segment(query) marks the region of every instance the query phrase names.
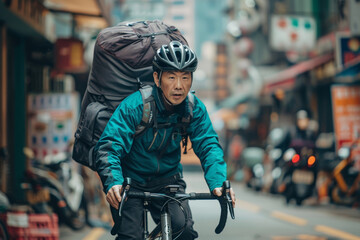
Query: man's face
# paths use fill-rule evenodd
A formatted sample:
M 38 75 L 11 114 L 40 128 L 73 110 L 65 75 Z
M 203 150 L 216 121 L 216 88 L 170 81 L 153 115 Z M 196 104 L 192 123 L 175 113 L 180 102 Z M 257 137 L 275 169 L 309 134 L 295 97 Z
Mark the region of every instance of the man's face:
M 155 83 L 159 88 L 159 84 L 164 94 L 168 101 L 175 105 L 182 103 L 185 99 L 191 87 L 192 83 L 191 74 L 190 72 L 170 71 L 166 71 L 162 73 L 161 80 L 161 85 L 160 83 L 157 72 L 153 73 Z
M 297 124 L 300 130 L 306 130 L 308 128 L 309 124 L 309 119 L 307 118 L 302 118 L 297 120 Z

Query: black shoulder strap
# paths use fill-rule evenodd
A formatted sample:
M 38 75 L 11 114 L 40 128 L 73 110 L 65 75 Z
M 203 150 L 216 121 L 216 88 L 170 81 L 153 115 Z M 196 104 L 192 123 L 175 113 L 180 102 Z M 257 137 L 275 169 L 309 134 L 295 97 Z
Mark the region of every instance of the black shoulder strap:
M 188 93 L 189 109 L 190 116 L 192 119 L 193 114 L 193 110 L 195 102 L 195 97 L 193 93 Z

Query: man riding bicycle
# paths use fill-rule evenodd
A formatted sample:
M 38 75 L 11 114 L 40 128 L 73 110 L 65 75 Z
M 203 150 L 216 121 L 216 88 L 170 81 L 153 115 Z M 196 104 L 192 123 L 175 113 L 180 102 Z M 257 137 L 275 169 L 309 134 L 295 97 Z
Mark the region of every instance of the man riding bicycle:
M 226 178 L 226 164 L 223 159 L 223 152 L 204 105 L 197 97 L 188 93 L 192 85 L 193 73 L 197 67 L 198 60 L 194 52 L 187 46 L 173 40 L 168 45 L 164 45 L 156 52 L 153 62 L 153 75 L 155 84 L 152 88 L 151 94 L 156 110 L 150 113 L 153 124 L 140 134 L 135 136 L 137 128 L 141 122 L 145 109 L 142 93 L 138 91 L 127 97 L 118 107 L 112 116 L 94 150 L 94 154 L 97 171 L 102 181 L 107 200 L 111 206 L 112 215 L 115 222 L 117 239 L 142 239 L 143 228 L 142 223 L 144 205 L 141 199 L 130 198 L 126 201 L 120 220 L 117 210 L 121 200 L 122 185 L 126 176 L 132 179 L 132 191 L 164 192 L 167 185 L 174 184 L 182 186 L 178 192 L 185 192 L 186 184 L 182 177 L 181 152 L 180 142 L 185 138 L 189 137 L 194 151 L 199 158 L 205 174 L 205 179 L 211 192 L 215 195 L 221 196 L 222 185 Z M 184 201 L 181 205 L 174 203 L 169 203 L 169 210 L 172 221 L 173 235 L 181 233 L 178 239 L 194 239 L 199 236 L 193 228 L 193 222 L 188 201 Z M 160 221 L 160 212 L 163 202 L 151 201 L 148 208 L 156 224 Z M 235 195 L 231 188 L 232 201 L 235 206 Z M 189 119 L 188 125 L 184 125 L 183 119 Z

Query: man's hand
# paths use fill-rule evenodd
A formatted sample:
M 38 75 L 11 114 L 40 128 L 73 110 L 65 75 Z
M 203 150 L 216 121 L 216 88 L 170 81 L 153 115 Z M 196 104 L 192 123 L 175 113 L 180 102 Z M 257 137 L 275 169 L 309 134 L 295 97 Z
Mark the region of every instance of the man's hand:
M 235 203 L 236 201 L 235 194 L 232 188 L 230 188 L 230 196 L 232 200 L 232 204 L 235 209 Z M 221 188 L 216 188 L 213 190 L 213 194 L 219 197 L 223 194 L 222 193 L 223 189 L 220 187 Z
M 108 191 L 106 195 L 106 199 L 110 205 L 116 209 L 118 209 L 119 205 L 119 202 L 121 202 L 121 197 L 122 185 L 113 185 L 109 191 Z

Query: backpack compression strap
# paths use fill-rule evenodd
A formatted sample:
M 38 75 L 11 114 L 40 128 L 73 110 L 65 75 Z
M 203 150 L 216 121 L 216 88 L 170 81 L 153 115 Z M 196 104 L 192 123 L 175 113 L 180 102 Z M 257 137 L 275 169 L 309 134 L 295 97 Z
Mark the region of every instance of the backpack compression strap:
M 140 124 L 136 130 L 135 137 L 137 138 L 143 135 L 146 129 L 150 127 L 154 127 L 154 122 L 156 122 L 155 118 L 156 118 L 154 109 L 156 109 L 154 98 L 152 94 L 152 86 L 146 86 L 142 88 L 141 87 L 140 92 L 141 92 L 144 106 L 142 119 Z M 193 112 L 194 102 L 195 101 L 193 93 L 188 93 L 188 100 L 189 116 L 181 118 L 179 123 L 174 126 L 175 128 L 179 128 L 181 133 L 184 151 L 184 154 L 187 154 L 187 150 L 188 136 L 187 129 L 190 123 L 193 116 Z M 163 124 L 163 126 L 156 126 L 156 128 L 170 127 L 171 125 L 167 124 Z M 167 146 L 171 139 L 172 138 L 168 138 L 168 143 L 164 145 Z M 167 147 L 163 148 L 166 149 Z
M 187 129 L 190 124 L 191 120 L 193 116 L 194 99 L 194 95 L 189 93 L 188 96 L 188 105 L 189 115 L 188 113 L 187 117 L 182 117 L 179 122 L 174 125 L 174 130 L 177 129 L 181 130 L 180 131 L 180 134 L 182 138 L 182 140 L 184 151 L 185 152 L 182 153 L 187 154 L 188 135 L 187 130 Z M 168 146 L 170 142 L 171 138 L 168 138 L 167 142 L 164 147 L 159 156 L 161 157 L 164 153 Z
M 188 138 L 187 128 L 190 124 L 190 122 L 193 116 L 194 99 L 194 95 L 191 93 L 188 94 L 188 99 L 189 115 L 186 117 L 182 117 L 181 122 L 182 125 L 180 129 L 181 131 L 182 140 L 184 151 L 184 152 L 182 153 L 187 154 L 187 150 Z

